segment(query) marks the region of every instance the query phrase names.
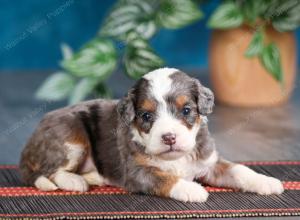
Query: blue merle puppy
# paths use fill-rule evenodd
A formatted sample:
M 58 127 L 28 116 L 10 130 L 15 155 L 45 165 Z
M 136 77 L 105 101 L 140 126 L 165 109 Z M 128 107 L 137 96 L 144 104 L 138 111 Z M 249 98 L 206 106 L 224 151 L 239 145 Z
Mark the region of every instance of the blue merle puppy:
M 219 156 L 215 148 L 215 144 L 209 133 L 207 123 L 207 117 L 212 111 L 214 103 L 213 93 L 196 79 L 176 69 L 170 68 L 161 68 L 147 74 L 137 82 L 124 98 L 120 100 L 108 100 L 98 99 L 56 110 L 46 114 L 29 140 L 22 154 L 20 167 L 23 178 L 26 183 L 35 186 L 41 190 L 49 191 L 58 189 L 83 192 L 88 190 L 90 185 L 103 185 L 108 184 L 123 187 L 131 192 L 140 192 L 158 196 L 171 198 L 186 202 L 203 202 L 207 200 L 209 194 L 200 183 L 221 187 L 229 187 L 265 195 L 283 193 L 282 183 L 277 179 L 256 173 L 245 166 L 233 163 L 223 159 Z M 201 183 L 193 182 L 196 178 L 201 179 Z

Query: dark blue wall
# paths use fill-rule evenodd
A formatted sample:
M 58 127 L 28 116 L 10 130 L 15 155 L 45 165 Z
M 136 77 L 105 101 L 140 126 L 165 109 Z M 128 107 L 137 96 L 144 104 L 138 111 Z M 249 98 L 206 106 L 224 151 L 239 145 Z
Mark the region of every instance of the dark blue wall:
M 22 1 L 0 0 L 0 25 L 1 29 L 0 40 L 0 70 L 7 69 L 53 69 L 58 68 L 58 63 L 61 58 L 60 49 L 60 45 L 63 41 L 69 44 L 74 48 L 78 48 L 85 42 L 96 35 L 101 23 L 109 8 L 116 1 L 112 0 L 30 0 Z M 151 42 L 153 46 L 161 56 L 165 58 L 168 66 L 193 67 L 199 67 L 206 68 L 208 64 L 207 55 L 208 45 L 210 32 L 205 26 L 206 18 L 200 22 L 183 29 L 176 31 L 163 30 L 158 33 Z M 217 4 L 218 0 L 212 0 L 210 3 L 204 6 L 205 13 L 209 13 Z M 300 31 L 296 33 L 300 38 Z

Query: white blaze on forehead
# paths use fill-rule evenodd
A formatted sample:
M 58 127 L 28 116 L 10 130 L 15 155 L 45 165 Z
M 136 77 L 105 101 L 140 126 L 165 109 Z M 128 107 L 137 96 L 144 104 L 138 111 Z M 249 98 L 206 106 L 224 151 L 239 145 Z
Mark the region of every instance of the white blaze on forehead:
M 171 87 L 172 81 L 170 77 L 173 73 L 177 72 L 180 70 L 173 68 L 161 68 L 156 70 L 155 70 L 143 76 L 143 78 L 147 79 L 149 82 L 151 86 L 150 91 L 151 89 L 151 94 L 159 101 L 164 102 L 163 97 L 170 91 Z

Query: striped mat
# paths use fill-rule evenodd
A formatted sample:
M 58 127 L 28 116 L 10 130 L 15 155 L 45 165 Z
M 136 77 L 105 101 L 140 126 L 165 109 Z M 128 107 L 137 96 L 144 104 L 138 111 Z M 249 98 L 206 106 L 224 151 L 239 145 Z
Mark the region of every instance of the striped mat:
M 300 215 L 300 161 L 280 161 L 278 162 L 250 162 L 244 163 L 256 171 L 268 175 L 276 177 L 284 181 L 285 192 L 281 195 L 263 196 L 250 193 L 243 193 L 224 188 L 206 187 L 210 194 L 207 202 L 203 203 L 185 203 L 174 200 L 139 194 L 131 194 L 120 188 L 108 186 L 102 187 L 93 187 L 85 193 L 56 191 L 54 192 L 42 192 L 32 187 L 26 187 L 22 183 L 16 166 L 0 166 L 0 219 L 120 219 L 159 218 L 163 219 L 170 218 L 188 218 L 229 217 L 264 216 L 293 216 Z

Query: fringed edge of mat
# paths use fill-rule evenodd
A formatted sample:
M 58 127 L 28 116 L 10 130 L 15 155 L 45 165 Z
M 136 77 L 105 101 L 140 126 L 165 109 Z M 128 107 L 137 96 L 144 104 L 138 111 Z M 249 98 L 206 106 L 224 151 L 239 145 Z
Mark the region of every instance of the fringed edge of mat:
M 121 188 L 110 186 L 101 186 L 103 187 L 92 186 L 90 190 L 86 192 L 64 191 L 59 190 L 55 191 L 41 191 L 36 188 L 32 187 L 0 187 L 0 197 L 9 197 L 30 196 L 58 196 L 91 195 L 109 195 L 126 194 L 130 194 L 130 193 Z M 300 190 L 300 181 L 284 181 L 283 184 L 285 190 Z M 209 192 L 232 192 L 236 191 L 236 190 L 229 188 L 220 188 L 216 187 L 206 186 L 205 189 Z
M 59 219 L 177 219 L 200 218 L 218 218 L 251 217 L 261 217 L 296 216 L 300 216 L 300 209 L 254 209 L 252 210 L 218 210 L 220 211 L 212 210 L 204 210 L 200 211 L 196 210 L 190 210 L 174 212 L 149 212 L 145 213 L 141 212 L 134 214 L 136 212 L 123 212 L 117 214 L 111 213 L 102 213 L 98 212 L 90 213 L 61 213 L 39 214 L 22 214 L 18 215 L 16 214 L 12 215 L 0 216 L 0 220 L 5 219 L 25 219 L 29 220 L 42 219 L 50 219 L 54 220 Z

